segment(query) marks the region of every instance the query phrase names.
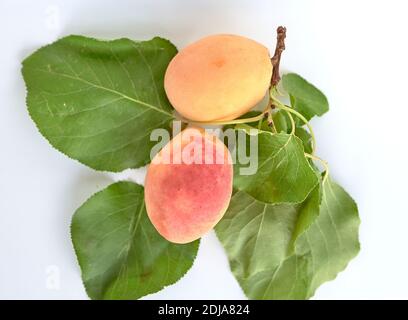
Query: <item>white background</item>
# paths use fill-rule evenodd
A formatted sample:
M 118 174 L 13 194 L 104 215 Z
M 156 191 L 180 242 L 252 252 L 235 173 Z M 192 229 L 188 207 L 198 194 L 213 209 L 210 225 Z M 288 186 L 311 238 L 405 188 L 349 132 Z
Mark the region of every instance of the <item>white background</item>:
M 0 298 L 49 299 L 87 299 L 69 236 L 70 219 L 75 209 L 93 193 L 111 183 L 117 176 L 96 172 L 66 157 L 52 148 L 37 131 L 26 110 L 24 85 L 20 72 L 20 62 L 35 49 L 67 34 L 81 34 L 104 38 L 129 37 L 135 39 L 146 39 L 159 35 L 172 40 L 179 48 L 205 35 L 215 33 L 237 33 L 256 39 L 273 50 L 275 43 L 275 29 L 279 24 L 288 28 L 287 48 L 282 61 L 283 69 L 297 72 L 316 85 L 328 96 L 331 110 L 324 118 L 313 120 L 318 142 L 318 154 L 329 161 L 334 178 L 344 186 L 358 202 L 362 221 L 360 238 L 362 251 L 334 281 L 324 284 L 315 295 L 315 299 L 335 299 L 408 298 L 408 268 L 407 141 L 408 105 L 407 101 L 408 49 L 408 6 L 406 1 L 253 1 L 129 0 L 21 1 L 1 0 L 0 5 L 0 175 Z M 245 297 L 231 274 L 223 250 L 211 232 L 203 241 L 195 264 L 182 281 L 148 298 L 237 299 Z M 58 290 L 46 289 L 47 272 L 55 270 L 54 265 L 60 272 L 60 286 Z M 134 175 L 139 182 L 143 181 L 143 171 Z

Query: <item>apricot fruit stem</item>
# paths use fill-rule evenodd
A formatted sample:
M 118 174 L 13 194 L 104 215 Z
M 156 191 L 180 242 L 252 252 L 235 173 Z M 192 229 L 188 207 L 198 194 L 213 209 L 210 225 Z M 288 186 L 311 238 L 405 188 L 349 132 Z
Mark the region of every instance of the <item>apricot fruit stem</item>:
M 250 123 L 259 121 L 261 123 L 264 118 L 268 116 L 268 111 L 270 107 L 270 102 L 269 102 L 266 108 L 258 115 L 253 117 L 238 119 L 222 121 L 210 121 L 206 122 L 196 121 L 192 121 L 184 118 L 180 118 L 179 120 L 185 123 L 196 125 L 220 125 L 239 124 Z
M 285 111 L 287 114 L 290 120 L 291 124 L 291 134 L 294 135 L 295 133 L 296 127 L 295 122 L 291 113 L 285 110 Z
M 274 87 L 279 83 L 280 79 L 279 68 L 281 56 L 282 53 L 285 49 L 286 27 L 280 26 L 277 29 L 277 41 L 275 49 L 274 55 L 271 59 L 271 61 L 273 68 L 272 76 L 271 81 L 271 87 Z
M 275 128 L 272 116 L 272 113 L 270 112 L 268 112 L 266 113 L 268 126 L 273 129 L 274 128 Z
M 323 177 L 322 181 L 323 185 L 327 179 L 327 178 L 329 174 L 329 166 L 327 162 L 319 157 L 312 155 L 308 153 L 305 153 L 305 157 L 309 158 L 313 160 L 318 161 L 322 164 L 325 169 L 324 177 Z
M 258 121 L 264 118 L 264 112 L 262 112 L 262 113 L 256 116 L 248 118 L 239 119 L 224 121 L 213 121 L 205 122 L 195 121 L 191 121 L 183 118 L 179 119 L 183 122 L 195 125 L 221 125 L 236 124 L 249 123 Z
M 312 138 L 312 155 L 314 155 L 316 151 L 316 140 L 313 129 L 309 122 L 308 121 L 302 114 L 291 108 L 283 104 L 273 96 L 272 91 L 270 95 L 270 96 L 276 107 L 282 110 L 284 110 L 295 115 L 303 121 L 306 126 L 307 126 L 309 131 Z
M 328 177 L 329 173 L 329 167 L 327 162 L 321 158 L 315 155 L 316 149 L 316 140 L 313 129 L 308 121 L 302 114 L 290 107 L 284 104 L 279 100 L 275 97 L 274 92 L 278 92 L 276 87 L 271 87 L 270 92 L 270 103 L 271 107 L 275 107 L 281 110 L 286 111 L 289 117 L 292 126 L 291 131 L 292 136 L 295 132 L 296 127 L 295 122 L 291 114 L 293 114 L 302 120 L 307 127 L 311 136 L 312 140 L 312 154 L 304 153 L 305 157 L 309 158 L 315 161 L 319 161 L 323 166 L 325 170 L 322 182 L 324 184 Z
M 258 130 L 261 130 L 261 126 L 262 126 L 263 119 L 266 115 L 266 113 L 263 114 L 264 117 L 259 120 L 258 123 Z

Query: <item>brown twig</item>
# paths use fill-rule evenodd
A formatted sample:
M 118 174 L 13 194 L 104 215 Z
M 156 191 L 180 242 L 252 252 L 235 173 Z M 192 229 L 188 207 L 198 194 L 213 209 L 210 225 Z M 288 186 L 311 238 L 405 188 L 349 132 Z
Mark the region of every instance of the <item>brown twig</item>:
M 268 126 L 272 128 L 273 127 L 274 127 L 273 119 L 272 117 L 272 113 L 270 112 L 268 112 L 267 119 Z
M 286 49 L 285 48 L 286 28 L 281 26 L 280 25 L 277 29 L 277 41 L 275 50 L 274 55 L 271 59 L 271 62 L 273 67 L 273 71 L 271 81 L 271 87 L 273 87 L 277 85 L 280 80 L 279 68 L 282 51 Z

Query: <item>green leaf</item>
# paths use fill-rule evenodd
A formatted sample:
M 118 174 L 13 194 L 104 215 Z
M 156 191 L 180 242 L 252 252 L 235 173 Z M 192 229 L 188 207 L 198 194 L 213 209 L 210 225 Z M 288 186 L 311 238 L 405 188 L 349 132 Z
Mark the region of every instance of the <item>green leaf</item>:
M 318 182 L 318 178 L 316 174 L 305 157 L 302 141 L 294 135 L 283 133 L 273 134 L 269 132 L 259 131 L 258 136 L 258 148 L 257 152 L 258 166 L 256 173 L 252 175 L 242 175 L 241 169 L 248 166 L 238 161 L 234 167 L 234 186 L 235 188 L 246 192 L 258 200 L 269 203 L 295 203 L 304 201 L 305 199 Z M 251 137 L 247 134 L 246 143 L 246 151 L 238 145 L 237 150 L 238 158 L 251 148 Z
M 116 171 L 143 166 L 149 162 L 151 148 L 156 142 L 150 140 L 150 132 L 156 128 L 167 128 L 172 118 L 172 108 L 166 97 L 163 86 L 164 74 L 168 64 L 177 51 L 169 41 L 159 38 L 140 42 L 124 39 L 105 41 L 79 36 L 68 36 L 40 49 L 23 61 L 22 71 L 27 88 L 27 103 L 29 112 L 41 133 L 56 149 L 88 166 L 98 170 Z
M 273 118 L 274 124 L 276 128 L 277 132 L 281 132 L 290 133 L 292 128 L 291 129 L 291 124 L 287 114 L 285 111 L 280 110 L 274 113 Z M 305 153 L 312 153 L 312 138 L 308 131 L 306 130 L 298 123 L 295 129 L 295 135 L 302 141 Z
M 312 138 L 308 131 L 303 128 L 304 127 L 299 127 L 297 126 L 295 130 L 295 135 L 302 141 L 304 150 L 307 153 L 311 154 L 312 152 Z
M 175 283 L 190 269 L 197 253 L 199 241 L 183 245 L 170 243 L 159 235 L 148 218 L 144 204 L 144 190 L 142 186 L 129 182 L 118 182 L 95 194 L 78 209 L 73 217 L 71 229 L 72 239 L 82 273 L 82 278 L 88 295 L 93 299 L 136 299 L 148 294 L 156 292 L 168 285 Z
M 311 264 L 313 275 L 308 294 L 308 296 L 312 296 L 317 288 L 324 282 L 334 279 L 340 271 L 345 269 L 349 261 L 357 255 L 360 249 L 358 234 L 360 222 L 357 205 L 351 197 L 342 187 L 328 178 L 323 185 L 323 191 L 319 217 L 316 220 L 305 233 L 301 235 L 296 243 L 296 252 L 300 255 L 310 255 L 312 258 Z
M 273 113 L 273 120 L 275 127 L 278 133 L 279 132 L 290 133 L 291 129 L 291 124 L 288 116 L 286 112 L 281 110 L 280 110 Z
M 318 89 L 303 78 L 298 75 L 293 73 L 288 73 L 290 74 L 285 74 L 282 78 L 282 83 L 285 90 L 286 90 L 290 97 L 292 107 L 298 111 L 309 120 L 314 116 L 321 116 L 329 110 L 329 105 L 327 99 L 323 93 Z
M 216 227 L 216 232 L 226 251 L 229 259 L 231 269 L 247 296 L 252 299 L 307 299 L 314 295 L 315 291 L 322 283 L 334 279 L 338 273 L 344 269 L 352 258 L 356 256 L 359 250 L 358 231 L 360 220 L 355 202 L 340 186 L 328 179 L 324 184 L 322 191 L 319 184 L 303 204 L 290 204 L 272 205 L 261 202 L 242 191 L 238 191 L 233 195 L 229 208 L 224 217 Z

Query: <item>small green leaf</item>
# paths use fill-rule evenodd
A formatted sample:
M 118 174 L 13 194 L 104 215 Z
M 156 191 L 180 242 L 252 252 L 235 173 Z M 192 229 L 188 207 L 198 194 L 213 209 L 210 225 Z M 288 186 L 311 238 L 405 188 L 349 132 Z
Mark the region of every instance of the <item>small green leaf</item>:
M 302 141 L 304 149 L 305 152 L 311 154 L 312 152 L 312 138 L 308 131 L 306 130 L 302 127 L 297 126 L 295 130 L 295 135 Z
M 82 273 L 82 278 L 88 295 L 93 299 L 137 299 L 145 295 L 156 292 L 177 281 L 190 269 L 197 253 L 199 241 L 183 245 L 170 243 L 159 235 L 148 218 L 144 204 L 144 190 L 142 186 L 129 182 L 118 182 L 97 193 L 85 202 L 76 212 L 73 218 L 71 229 L 72 239 Z
M 273 121 L 277 132 L 280 133 L 278 132 L 290 133 L 291 129 L 291 124 L 287 114 L 285 111 L 280 110 L 273 113 Z
M 246 193 L 241 191 L 236 192 L 233 196 L 229 207 L 224 217 L 216 227 L 216 232 L 226 251 L 230 262 L 231 269 L 247 296 L 252 299 L 307 299 L 314 295 L 316 289 L 324 282 L 334 279 L 338 273 L 344 269 L 352 258 L 356 256 L 359 250 L 358 231 L 360 221 L 356 205 L 350 196 L 339 186 L 329 179 L 324 184 L 322 191 L 319 184 L 302 204 L 291 204 L 271 205 L 258 201 Z
M 135 168 L 147 164 L 150 159 L 150 149 L 156 143 L 150 140 L 150 132 L 156 128 L 167 128 L 172 118 L 172 108 L 166 97 L 163 86 L 164 74 L 168 64 L 178 50 L 168 41 L 157 37 L 148 41 L 137 42 L 127 39 L 122 39 L 111 41 L 102 41 L 81 36 L 69 36 L 42 48 L 23 61 L 22 71 L 27 88 L 27 103 L 29 112 L 41 133 L 54 147 L 70 157 L 97 170 L 118 171 L 128 168 Z
M 284 88 L 290 96 L 292 107 L 298 111 L 309 120 L 314 116 L 321 116 L 329 110 L 329 105 L 327 99 L 323 93 L 318 89 L 303 78 L 298 75 L 293 73 L 288 73 L 290 74 L 285 74 L 282 78 L 282 83 Z
M 292 128 L 291 127 L 291 123 L 286 112 L 281 110 L 274 113 L 273 118 L 274 124 L 277 132 L 281 132 L 290 133 Z M 305 127 L 300 126 L 298 122 L 295 129 L 295 134 L 303 143 L 304 151 L 307 153 L 312 153 L 312 138 L 308 131 L 303 128 Z
M 239 190 L 245 191 L 258 200 L 269 203 L 296 203 L 304 201 L 307 196 L 318 183 L 318 178 L 316 174 L 305 157 L 302 142 L 300 139 L 293 135 L 284 133 L 273 134 L 269 132 L 260 131 L 258 135 L 258 148 L 257 152 L 258 166 L 256 173 L 252 175 L 241 175 L 241 169 L 248 166 L 238 161 L 234 167 L 234 187 Z M 243 153 L 250 149 L 251 139 L 247 134 L 245 151 L 238 144 L 237 151 L 238 158 L 242 152 Z

